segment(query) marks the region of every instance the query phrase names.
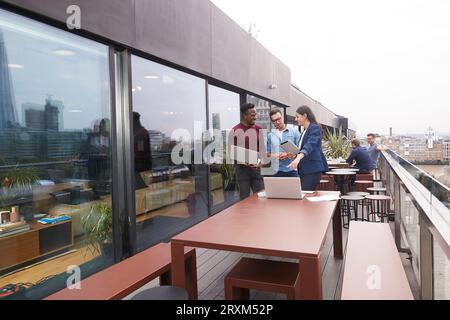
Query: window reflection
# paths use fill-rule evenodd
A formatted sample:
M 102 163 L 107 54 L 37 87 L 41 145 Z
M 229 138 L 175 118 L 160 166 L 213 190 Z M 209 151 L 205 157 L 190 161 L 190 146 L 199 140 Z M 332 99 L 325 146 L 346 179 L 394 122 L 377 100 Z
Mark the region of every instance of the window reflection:
M 40 298 L 65 287 L 66 270 L 69 265 L 81 265 L 83 277 L 111 262 L 111 146 L 108 58 L 107 47 L 16 15 L 0 10 L 0 207 L 1 212 L 0 241 L 0 288 L 7 284 L 32 283 L 20 289 L 21 298 Z M 101 232 L 96 232 L 93 226 L 101 217 L 106 217 Z M 42 218 L 65 219 L 53 224 L 42 224 Z
M 170 237 L 187 227 L 207 217 L 207 196 L 206 182 L 207 166 L 194 163 L 194 146 L 201 149 L 203 133 L 206 129 L 205 81 L 187 74 L 132 55 L 134 130 L 135 173 L 135 198 L 138 244 L 138 249 L 141 250 Z M 177 163 L 172 157 L 172 151 L 181 146 L 185 148 L 178 155 L 186 161 Z
M 210 85 L 208 90 L 209 102 L 209 119 L 210 129 L 215 130 L 216 134 L 220 134 L 223 144 L 221 146 L 225 146 L 231 129 L 240 122 L 240 98 L 239 94 Z M 212 201 L 213 212 L 217 212 L 231 205 L 239 200 L 239 196 L 237 192 L 237 185 L 235 175 L 235 165 L 230 161 L 226 162 L 226 148 L 217 148 L 216 152 L 216 156 L 210 167 L 210 189 Z
M 256 124 L 260 126 L 264 129 L 270 130 L 271 128 L 271 123 L 269 115 L 272 106 L 270 102 L 268 101 L 254 96 L 248 95 L 247 97 L 247 101 L 255 105 L 258 114 Z

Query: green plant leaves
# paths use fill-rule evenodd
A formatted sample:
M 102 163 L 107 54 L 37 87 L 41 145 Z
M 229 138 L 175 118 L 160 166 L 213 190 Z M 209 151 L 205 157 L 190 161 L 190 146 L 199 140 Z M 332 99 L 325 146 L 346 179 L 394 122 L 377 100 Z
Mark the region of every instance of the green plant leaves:
M 342 131 L 336 132 L 335 131 L 331 132 L 327 129 L 327 133 L 325 137 L 323 145 L 324 145 L 324 152 L 326 157 L 336 159 L 340 158 L 344 158 L 344 159 L 348 157 L 351 151 L 351 141 L 344 135 L 343 135 Z
M 91 206 L 88 213 L 81 219 L 83 230 L 84 230 L 89 249 L 94 251 L 100 253 L 99 249 L 101 246 L 103 244 L 112 242 L 112 210 L 111 206 L 107 203 L 101 202 L 97 202 Z

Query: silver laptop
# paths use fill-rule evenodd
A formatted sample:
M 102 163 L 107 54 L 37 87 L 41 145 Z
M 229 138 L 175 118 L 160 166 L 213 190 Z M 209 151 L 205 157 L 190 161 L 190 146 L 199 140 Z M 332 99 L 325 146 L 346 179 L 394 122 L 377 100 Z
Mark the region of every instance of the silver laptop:
M 265 192 L 266 198 L 283 199 L 303 199 L 303 193 L 301 189 L 301 183 L 300 178 L 296 177 L 264 177 Z

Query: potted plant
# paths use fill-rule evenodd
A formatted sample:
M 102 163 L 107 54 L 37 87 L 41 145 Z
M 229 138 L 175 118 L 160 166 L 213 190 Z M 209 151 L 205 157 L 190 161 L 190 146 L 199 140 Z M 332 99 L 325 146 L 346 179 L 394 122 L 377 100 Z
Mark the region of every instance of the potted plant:
M 220 165 L 219 170 L 222 176 L 223 180 L 223 186 L 224 190 L 234 190 L 235 188 L 235 164 L 230 164 L 224 163 Z
M 0 209 L 9 210 L 11 206 L 15 205 L 26 206 L 31 204 L 32 200 L 32 186 L 39 178 L 39 172 L 35 168 L 29 167 L 17 167 L 17 166 L 10 169 L 0 176 L 1 187 L 0 190 Z
M 81 218 L 81 223 L 85 234 L 89 249 L 93 253 L 98 253 L 104 256 L 111 256 L 113 247 L 112 244 L 112 209 L 109 203 L 97 202 L 91 206 L 87 214 Z
M 324 139 L 324 153 L 327 158 L 337 159 L 341 158 L 346 159 L 349 155 L 351 151 L 351 140 L 344 136 L 341 131 L 337 132 L 330 132 L 327 128 L 327 133 Z

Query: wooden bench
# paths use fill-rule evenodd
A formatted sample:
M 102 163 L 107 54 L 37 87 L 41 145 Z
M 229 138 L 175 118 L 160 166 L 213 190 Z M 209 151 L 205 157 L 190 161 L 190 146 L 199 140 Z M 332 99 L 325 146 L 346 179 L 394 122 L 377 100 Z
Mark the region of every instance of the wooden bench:
M 133 256 L 109 267 L 81 281 L 81 289 L 79 290 L 66 288 L 44 299 L 47 300 L 117 300 L 122 299 L 143 286 L 155 278 L 160 277 L 160 285 L 171 285 L 171 249 L 170 244 L 164 243 L 160 243 Z M 185 248 L 185 254 L 187 289 L 190 300 L 197 300 L 197 289 L 196 253 L 194 248 Z
M 414 299 L 404 270 L 400 256 L 397 250 L 389 224 L 358 222 L 352 221 L 350 225 L 345 262 L 342 291 L 341 296 L 341 300 L 410 300 Z
M 287 299 L 295 299 L 300 297 L 299 292 L 300 288 L 299 277 L 299 264 L 295 263 L 276 261 L 247 258 L 242 258 L 228 274 L 225 278 L 224 282 L 225 290 L 225 300 L 236 300 L 249 299 L 249 289 L 281 293 L 287 295 Z

